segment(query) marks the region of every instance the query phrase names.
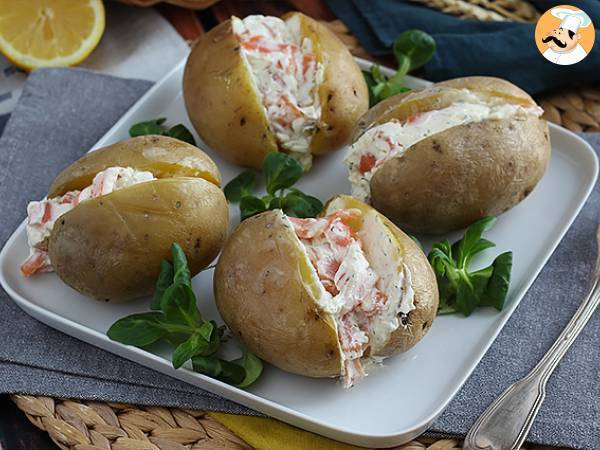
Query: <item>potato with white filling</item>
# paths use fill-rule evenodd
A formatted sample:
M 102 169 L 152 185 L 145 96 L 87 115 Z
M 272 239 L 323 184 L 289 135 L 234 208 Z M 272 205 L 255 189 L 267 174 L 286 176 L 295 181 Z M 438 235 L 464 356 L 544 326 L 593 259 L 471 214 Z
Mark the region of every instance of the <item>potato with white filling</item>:
M 529 195 L 543 175 L 550 158 L 549 126 L 541 117 L 542 111 L 528 94 L 505 80 L 487 77 L 468 77 L 437 83 L 429 87 L 394 96 L 378 104 L 361 118 L 346 158 L 352 186 L 352 195 L 371 204 L 400 227 L 412 232 L 438 234 L 462 228 L 485 216 L 497 215 L 509 209 Z
M 224 195 L 220 188 L 220 174 L 214 162 L 198 148 L 173 138 L 161 136 L 144 136 L 126 140 L 89 153 L 64 170 L 53 183 L 46 199 L 28 204 L 27 233 L 31 253 L 21 267 L 23 275 L 30 276 L 37 272 L 55 271 L 64 282 L 84 295 L 107 301 L 124 301 L 152 293 L 162 259 L 170 259 L 170 248 L 173 242 L 179 243 L 186 254 L 192 274 L 196 274 L 213 260 L 220 250 L 227 235 L 228 209 Z
M 269 211 L 250 218 L 241 223 L 227 242 L 217 264 L 214 279 L 214 290 L 217 307 L 228 326 L 250 351 L 283 370 L 311 377 L 342 377 L 347 388 L 365 375 L 370 365 L 396 353 L 407 351 L 419 341 L 430 328 L 437 311 L 438 293 L 435 276 L 424 254 L 414 241 L 371 207 L 348 196 L 338 196 L 328 203 L 321 217 L 314 219 L 299 219 L 287 216 L 280 210 Z
M 266 16 L 249 16 L 243 19 L 233 17 L 201 37 L 194 47 L 187 61 L 183 81 L 184 100 L 190 120 L 205 143 L 224 157 L 237 164 L 260 169 L 265 155 L 270 152 L 281 151 L 294 155 L 307 170 L 312 162 L 312 156 L 331 152 L 348 143 L 357 121 L 368 108 L 368 91 L 360 69 L 345 46 L 327 27 L 300 13 L 291 13 L 281 18 Z

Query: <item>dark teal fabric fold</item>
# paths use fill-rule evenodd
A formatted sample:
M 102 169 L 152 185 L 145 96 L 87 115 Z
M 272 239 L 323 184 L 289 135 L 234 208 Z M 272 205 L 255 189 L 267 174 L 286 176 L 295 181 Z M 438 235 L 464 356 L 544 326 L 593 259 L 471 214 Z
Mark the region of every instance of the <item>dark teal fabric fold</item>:
M 434 57 L 424 68 L 425 78 L 435 81 L 471 75 L 484 75 L 501 77 L 511 81 L 532 94 L 578 83 L 600 82 L 600 8 L 600 0 L 571 0 L 568 4 L 579 7 L 589 15 L 596 27 L 596 45 L 582 62 L 569 66 L 558 66 L 548 61 L 538 52 L 534 40 L 535 25 L 515 22 L 486 22 L 459 19 L 408 0 L 325 0 L 331 9 L 350 29 L 369 53 L 379 55 L 388 53 L 395 38 L 406 29 L 421 29 L 432 35 L 437 42 L 437 51 Z M 543 11 L 565 2 L 558 0 L 537 0 L 532 2 Z

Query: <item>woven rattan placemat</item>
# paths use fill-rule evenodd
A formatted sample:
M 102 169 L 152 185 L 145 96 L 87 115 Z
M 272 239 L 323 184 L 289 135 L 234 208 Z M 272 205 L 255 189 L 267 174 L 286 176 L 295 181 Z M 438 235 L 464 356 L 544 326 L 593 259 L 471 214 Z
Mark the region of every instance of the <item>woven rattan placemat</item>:
M 189 450 L 212 449 L 243 450 L 252 448 L 229 430 L 202 411 L 197 411 L 156 407 L 139 407 L 131 405 L 64 400 L 33 396 L 15 395 L 11 398 L 34 425 L 47 432 L 52 440 L 63 450 Z M 461 441 L 454 439 L 440 439 L 421 438 L 394 449 L 399 450 L 461 450 Z M 556 448 L 536 446 L 522 447 L 529 450 L 557 450 Z

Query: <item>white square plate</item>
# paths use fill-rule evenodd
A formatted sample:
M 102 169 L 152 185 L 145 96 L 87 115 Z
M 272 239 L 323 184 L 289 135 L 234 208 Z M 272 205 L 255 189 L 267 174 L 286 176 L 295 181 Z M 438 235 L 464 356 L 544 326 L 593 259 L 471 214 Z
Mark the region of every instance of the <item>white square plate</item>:
M 0 283 L 23 310 L 44 323 L 94 345 L 292 424 L 329 437 L 358 445 L 378 447 L 400 445 L 425 431 L 446 406 L 471 373 L 506 322 L 574 219 L 594 185 L 598 172 L 598 160 L 592 148 L 577 135 L 551 124 L 552 158 L 547 172 L 532 194 L 520 204 L 501 216 L 494 228 L 486 236 L 497 244 L 497 248 L 486 251 L 476 263 L 483 263 L 502 251 L 514 250 L 513 277 L 506 308 L 499 313 L 489 308 L 478 310 L 471 317 L 445 316 L 437 318 L 429 334 L 411 351 L 391 359 L 351 390 L 344 390 L 335 380 L 311 379 L 289 374 L 267 365 L 263 377 L 247 391 L 239 389 L 185 369 L 174 370 L 166 353 L 157 355 L 111 341 L 104 334 L 114 321 L 126 315 L 148 310 L 147 298 L 122 305 L 106 304 L 83 297 L 62 283 L 55 274 L 43 274 L 27 279 L 20 274 L 19 266 L 28 253 L 24 223 L 15 231 L 0 254 Z M 184 62 L 147 92 L 114 126 L 97 144 L 95 149 L 127 138 L 129 126 L 137 122 L 165 116 L 170 123 L 183 123 L 192 129 L 184 108 L 181 89 Z M 349 184 L 342 161 L 345 151 L 341 150 L 333 155 L 317 160 L 314 167 L 298 184 L 301 189 L 324 200 L 338 193 L 349 193 Z M 217 318 L 218 314 L 212 300 L 212 271 L 204 271 L 193 280 L 204 317 Z M 225 184 L 241 171 L 208 149 L 220 168 Z M 427 82 L 407 77 L 409 87 L 424 86 Z M 232 225 L 238 223 L 237 206 L 231 212 Z M 370 65 L 365 61 L 358 61 L 364 69 Z M 447 237 L 455 239 L 458 233 Z

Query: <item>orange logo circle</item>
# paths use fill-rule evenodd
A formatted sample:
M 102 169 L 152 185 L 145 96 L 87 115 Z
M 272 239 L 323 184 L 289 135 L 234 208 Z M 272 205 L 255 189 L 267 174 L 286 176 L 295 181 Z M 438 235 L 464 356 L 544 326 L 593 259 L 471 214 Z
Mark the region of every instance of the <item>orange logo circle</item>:
M 592 49 L 595 37 L 594 25 L 588 15 L 582 10 L 576 7 L 568 5 L 561 5 L 552 8 L 545 12 L 538 20 L 535 31 L 535 42 L 538 49 L 543 56 L 552 63 L 560 65 L 571 65 L 583 60 Z

